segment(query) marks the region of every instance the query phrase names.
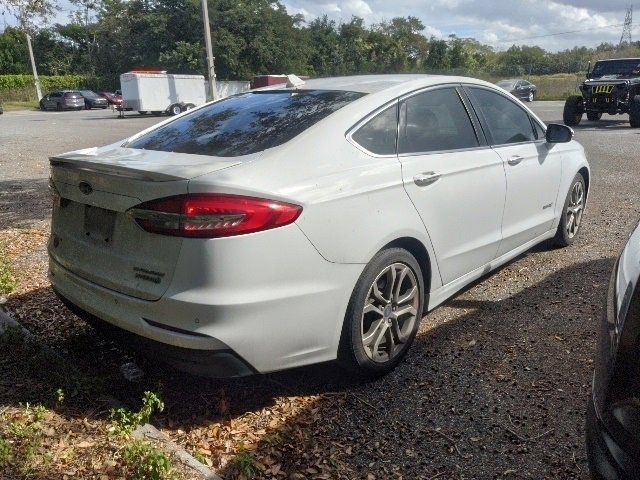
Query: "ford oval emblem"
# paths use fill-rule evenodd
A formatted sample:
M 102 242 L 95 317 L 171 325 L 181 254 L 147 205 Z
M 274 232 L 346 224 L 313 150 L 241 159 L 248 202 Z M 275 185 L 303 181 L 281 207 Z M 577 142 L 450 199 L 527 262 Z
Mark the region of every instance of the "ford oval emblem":
M 87 195 L 91 194 L 93 191 L 93 187 L 87 182 L 83 181 L 79 183 L 78 187 L 82 194 Z

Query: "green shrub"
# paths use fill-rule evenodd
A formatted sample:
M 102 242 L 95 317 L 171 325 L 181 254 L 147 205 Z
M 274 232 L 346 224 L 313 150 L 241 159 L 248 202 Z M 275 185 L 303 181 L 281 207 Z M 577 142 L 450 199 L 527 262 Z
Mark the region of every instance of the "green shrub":
M 13 268 L 11 263 L 4 253 L 2 244 L 0 244 L 0 294 L 7 294 L 12 292 L 16 287 L 16 283 L 15 278 L 13 272 Z
M 131 432 L 140 425 L 148 423 L 153 413 L 157 411 L 161 413 L 164 409 L 164 404 L 158 395 L 152 392 L 146 391 L 144 394 L 142 408 L 137 412 L 133 412 L 125 408 L 111 409 L 111 419 L 115 424 L 115 430 L 120 433 L 127 434 Z
M 0 438 L 0 469 L 8 464 L 11 457 L 12 450 L 10 444 L 4 439 Z
M 126 447 L 124 454 L 124 460 L 130 472 L 131 476 L 134 480 L 163 480 L 172 478 L 172 464 L 168 457 L 162 452 L 148 443 L 140 441 L 136 441 Z
M 39 76 L 43 96 L 51 91 L 61 89 L 80 89 L 103 90 L 110 90 L 118 88 L 119 82 L 116 78 L 97 77 L 85 75 L 63 75 L 59 76 Z M 5 101 L 32 101 L 37 100 L 34 84 L 34 77 L 31 75 L 0 75 L 0 100 Z

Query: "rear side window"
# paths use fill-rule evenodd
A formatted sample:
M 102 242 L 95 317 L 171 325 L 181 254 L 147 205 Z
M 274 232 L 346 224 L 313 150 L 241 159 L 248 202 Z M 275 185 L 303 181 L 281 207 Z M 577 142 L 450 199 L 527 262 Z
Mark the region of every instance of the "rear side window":
M 505 97 L 499 94 L 486 89 L 470 87 L 469 89 L 473 102 L 475 108 L 479 108 L 486 122 L 489 132 L 484 132 L 489 134 L 492 145 L 497 145 L 526 142 L 535 140 L 534 132 L 532 124 L 529 118 L 529 114 L 519 106 Z
M 393 106 L 388 108 L 371 119 L 361 127 L 352 135 L 352 139 L 357 143 L 370 152 L 380 155 L 391 155 L 396 153 L 397 119 L 397 103 Z
M 398 153 L 421 153 L 461 149 L 477 147 L 479 144 L 473 126 L 460 97 L 453 88 L 438 89 L 415 95 L 403 101 L 400 111 L 400 134 L 398 140 Z
M 126 145 L 131 148 L 226 157 L 240 156 L 258 152 L 284 144 L 330 114 L 364 95 L 358 92 L 313 90 L 301 91 L 272 91 L 250 92 L 231 97 L 194 111 L 148 133 Z

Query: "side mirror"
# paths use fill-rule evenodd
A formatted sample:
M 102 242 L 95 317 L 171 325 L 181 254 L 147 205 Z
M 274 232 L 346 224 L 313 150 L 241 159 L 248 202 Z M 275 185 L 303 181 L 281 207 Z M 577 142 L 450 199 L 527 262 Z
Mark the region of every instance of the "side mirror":
M 546 132 L 546 141 L 549 143 L 566 143 L 571 141 L 574 135 L 574 131 L 569 127 L 565 125 L 559 124 L 548 124 Z

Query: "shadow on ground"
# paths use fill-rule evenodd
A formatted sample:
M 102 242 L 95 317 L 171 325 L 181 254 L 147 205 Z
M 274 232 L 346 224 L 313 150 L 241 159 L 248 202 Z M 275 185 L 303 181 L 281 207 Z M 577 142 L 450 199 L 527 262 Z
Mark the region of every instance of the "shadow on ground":
M 40 223 L 48 220 L 51 214 L 52 203 L 47 178 L 36 178 L 34 179 L 0 181 L 0 229 L 11 228 L 29 227 L 36 223 Z
M 80 395 L 84 408 L 67 407 L 63 415 L 82 415 L 99 408 L 97 398 L 108 393 L 134 406 L 145 390 L 160 390 L 168 408 L 155 423 L 175 436 L 200 428 L 212 449 L 211 460 L 217 461 L 215 449 L 224 449 L 213 434 L 215 427 L 272 407 L 281 397 L 316 396 L 310 404 L 271 429 L 267 420 L 262 436 L 242 454 L 243 462 L 231 459 L 219 472 L 224 478 L 237 478 L 248 462 L 269 458 L 266 467 L 277 464 L 291 478 L 310 478 L 326 472 L 326 478 L 367 478 L 369 472 L 379 478 L 441 478 L 464 479 L 515 478 L 588 478 L 583 443 L 583 416 L 588 395 L 596 328 L 614 259 L 603 259 L 573 265 L 498 301 L 486 301 L 483 292 L 466 291 L 426 317 L 411 352 L 394 373 L 371 382 L 358 381 L 331 364 L 266 375 L 226 381 L 196 379 L 139 358 L 135 359 L 147 373 L 140 383 L 125 382 L 118 373 L 119 366 L 130 358 L 76 319 L 70 331 L 53 345 L 83 377 L 93 379 L 89 393 Z M 19 373 L 11 364 L 30 362 L 7 351 L 0 352 L 0 366 L 8 372 L 0 383 L 0 404 L 42 401 L 50 393 L 32 388 L 53 377 L 47 366 L 33 365 Z M 9 306 L 44 299 L 54 302 L 50 289 L 42 289 L 22 298 L 11 298 Z M 49 380 L 50 390 L 57 387 Z

